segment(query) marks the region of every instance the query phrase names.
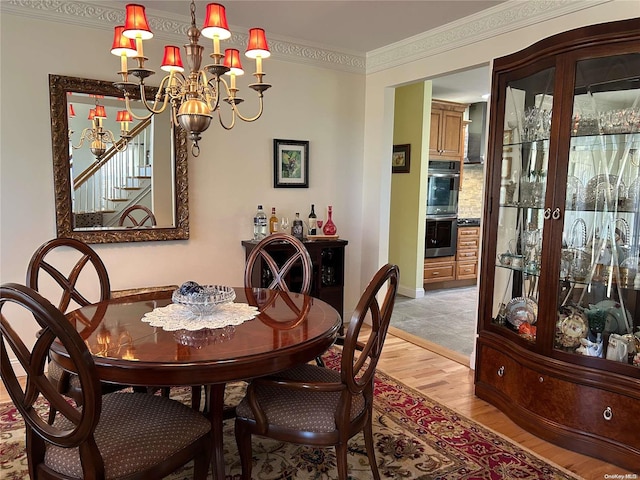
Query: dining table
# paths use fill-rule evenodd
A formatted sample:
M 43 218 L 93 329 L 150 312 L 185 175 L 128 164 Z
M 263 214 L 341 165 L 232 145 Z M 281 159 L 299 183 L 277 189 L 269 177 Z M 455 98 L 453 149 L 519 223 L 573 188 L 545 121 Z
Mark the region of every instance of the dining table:
M 273 374 L 312 360 L 324 353 L 334 342 L 342 325 L 341 316 L 330 304 L 311 296 L 278 290 L 242 287 L 235 287 L 235 302 L 258 307 L 254 317 L 239 324 L 216 328 L 166 330 L 167 326 L 152 326 L 147 317 L 172 304 L 172 290 L 157 291 L 112 299 L 83 307 L 68 313 L 67 318 L 76 328 L 90 350 L 99 378 L 102 382 L 138 387 L 205 386 L 206 397 L 203 412 L 211 420 L 214 451 L 212 457 L 213 479 L 225 479 L 225 466 L 223 451 L 224 394 L 225 384 Z M 65 369 L 74 373 L 75 368 L 63 346 L 55 341 L 51 348 L 51 358 Z

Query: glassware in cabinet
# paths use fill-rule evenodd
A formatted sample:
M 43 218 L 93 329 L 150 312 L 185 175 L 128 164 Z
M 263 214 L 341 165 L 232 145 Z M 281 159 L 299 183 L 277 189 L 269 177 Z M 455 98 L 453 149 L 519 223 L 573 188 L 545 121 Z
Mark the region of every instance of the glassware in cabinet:
M 547 190 L 547 178 L 555 69 L 548 68 L 526 77 L 508 81 L 505 90 L 505 111 L 502 138 L 502 162 L 500 170 L 500 194 L 496 248 L 497 253 L 494 276 L 492 323 L 514 332 L 528 343 L 536 341 L 539 292 L 539 279 L 543 267 L 542 262 L 544 215 L 543 209 Z
M 640 146 L 640 89 L 638 78 L 640 72 L 640 53 L 588 58 L 575 63 L 575 79 L 568 162 L 563 235 L 563 263 L 561 263 L 558 314 L 554 344 L 556 350 L 640 366 L 640 280 L 636 282 L 639 263 L 640 241 L 640 182 L 638 153 Z

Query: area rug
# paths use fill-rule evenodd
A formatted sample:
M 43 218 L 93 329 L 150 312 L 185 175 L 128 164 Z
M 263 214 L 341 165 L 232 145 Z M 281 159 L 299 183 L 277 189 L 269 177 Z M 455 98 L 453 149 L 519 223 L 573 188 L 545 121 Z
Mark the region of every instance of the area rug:
M 577 479 L 570 472 L 550 464 L 499 435 L 408 387 L 378 370 L 375 383 L 374 432 L 377 459 L 381 477 L 388 479 L 458 480 L 465 479 Z M 332 448 L 325 449 L 281 443 L 253 436 L 253 478 L 261 480 L 320 480 L 337 478 L 335 453 Z M 0 403 L 0 477 L 6 480 L 28 479 L 27 461 L 24 452 L 24 424 L 12 403 Z M 362 435 L 358 433 L 349 443 L 349 480 L 368 480 L 372 478 Z M 241 471 L 233 431 L 233 421 L 227 421 L 224 426 L 225 442 L 226 480 L 239 480 Z M 243 384 L 234 384 L 227 387 L 226 401 L 233 404 L 243 395 Z M 325 355 L 326 366 L 335 369 L 339 367 L 340 355 L 338 350 L 332 350 Z M 192 479 L 191 464 L 166 478 L 173 480 Z M 189 403 L 190 389 L 173 388 L 171 396 Z M 47 406 L 43 401 L 38 407 L 46 411 Z

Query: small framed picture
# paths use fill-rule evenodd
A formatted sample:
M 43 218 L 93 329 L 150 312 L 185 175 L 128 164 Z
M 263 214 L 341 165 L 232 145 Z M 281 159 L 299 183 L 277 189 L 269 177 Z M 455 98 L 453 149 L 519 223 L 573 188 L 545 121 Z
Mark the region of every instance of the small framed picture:
M 392 166 L 392 173 L 410 173 L 410 144 L 404 144 L 400 145 L 393 145 Z
M 308 188 L 309 182 L 309 141 L 274 139 L 274 188 Z

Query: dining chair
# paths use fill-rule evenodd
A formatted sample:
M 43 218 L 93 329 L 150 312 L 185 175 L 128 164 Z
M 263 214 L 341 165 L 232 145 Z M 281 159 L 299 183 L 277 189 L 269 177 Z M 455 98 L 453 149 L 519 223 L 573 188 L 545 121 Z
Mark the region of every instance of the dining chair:
M 300 277 L 296 279 L 300 285 L 298 293 L 309 294 L 311 290 L 313 272 L 312 261 L 310 255 L 302 242 L 293 236 L 285 233 L 274 233 L 261 240 L 251 251 L 245 264 L 244 281 L 245 289 L 254 288 L 267 288 L 275 290 L 291 291 L 287 283 L 288 277 L 295 273 Z M 268 251 L 267 247 L 276 244 L 281 245 L 286 253 L 286 259 L 275 258 Z M 192 391 L 192 407 L 196 409 L 200 406 L 201 386 L 193 386 Z M 224 409 L 224 418 L 229 419 L 235 417 L 235 406 L 229 406 Z M 265 287 L 262 283 L 264 271 L 262 267 L 263 262 L 269 274 L 267 278 L 269 283 Z M 257 283 L 254 279 L 260 279 Z
M 364 434 L 365 445 L 373 476 L 376 480 L 380 479 L 375 456 L 372 426 L 375 369 L 381 353 L 394 305 L 400 271 L 396 265 L 387 264 L 378 270 L 362 295 L 351 318 L 345 338 L 339 372 L 312 364 L 303 364 L 271 377 L 253 379 L 248 387 L 246 395 L 236 408 L 235 432 L 242 468 L 242 479 L 247 480 L 251 479 L 252 459 L 251 436 L 256 435 L 286 442 L 325 447 L 334 446 L 336 450 L 338 474 L 340 480 L 347 480 L 347 441 L 361 430 Z M 361 333 L 366 337 L 361 350 L 356 347 Z M 386 287 L 382 303 L 378 302 L 377 296 Z
M 310 255 L 302 242 L 293 236 L 285 233 L 274 233 L 261 240 L 251 251 L 245 264 L 244 283 L 245 288 L 266 288 L 291 292 L 287 280 L 293 273 L 298 275 L 297 281 L 300 285 L 298 293 L 309 294 L 311 290 L 313 272 L 312 261 Z M 284 260 L 277 258 L 270 254 L 267 247 L 276 244 L 281 245 L 287 256 Z M 199 408 L 199 401 L 201 394 L 201 387 L 195 385 L 192 389 L 193 408 Z M 235 417 L 235 407 L 226 407 L 224 411 L 224 417 L 228 419 Z M 263 263 L 268 273 L 268 283 L 265 287 L 262 283 L 264 271 L 262 267 Z M 261 279 L 256 283 L 255 278 Z
M 297 293 L 310 294 L 312 284 L 313 270 L 311 258 L 303 243 L 293 236 L 285 233 L 274 233 L 264 238 L 252 249 L 247 258 L 245 267 L 244 282 L 244 287 L 262 287 L 290 291 L 287 281 L 297 272 L 297 268 L 300 268 L 298 275 L 299 288 L 296 289 Z M 268 247 L 275 244 L 281 245 L 286 253 L 285 260 L 274 258 L 275 254 L 269 253 Z M 260 279 L 259 283 L 264 278 L 268 284 L 256 283 L 255 278 Z M 256 268 L 262 266 L 262 271 L 255 272 Z
M 74 238 L 56 238 L 43 243 L 32 255 L 27 270 L 26 285 L 36 291 L 50 290 L 59 292 L 58 308 L 62 313 L 66 313 L 75 307 L 80 307 L 108 300 L 114 297 L 122 298 L 133 295 L 145 294 L 151 291 L 178 288 L 174 286 L 154 287 L 111 291 L 107 269 L 98 254 L 87 244 Z M 71 398 L 79 404 L 83 401 L 77 377 L 61 368 L 56 362 L 49 361 L 47 376 L 60 392 Z M 105 393 L 120 389 L 125 386 L 104 383 L 103 388 Z M 55 408 L 52 404 L 50 412 L 50 422 L 55 416 Z M 90 326 L 92 319 L 77 318 Z M 163 394 L 168 397 L 168 390 L 164 390 Z
M 212 451 L 211 424 L 205 417 L 180 402 L 156 395 L 120 392 L 103 395 L 93 357 L 76 329 L 57 308 L 34 290 L 20 284 L 8 283 L 0 286 L 1 376 L 9 395 L 25 422 L 27 459 L 30 479 L 137 479 L 162 478 L 194 459 L 194 479 L 206 479 Z M 73 404 L 51 384 L 44 372 L 50 347 L 54 341 L 60 342 L 70 357 L 68 367 L 75 370 L 84 403 L 81 407 Z M 41 328 L 39 337 L 30 349 L 31 341 L 24 342 L 19 333 L 24 322 L 23 312 L 29 312 Z M 43 401 L 54 405 L 58 413 L 52 425 L 41 418 Z M 18 379 L 15 365 L 9 358 L 9 348 L 26 373 L 25 388 Z
M 136 204 L 130 206 L 123 210 L 119 218 L 118 225 L 121 226 L 126 226 L 130 228 L 134 228 L 144 226 L 154 226 L 157 224 L 156 219 L 152 211 L 147 206 Z

